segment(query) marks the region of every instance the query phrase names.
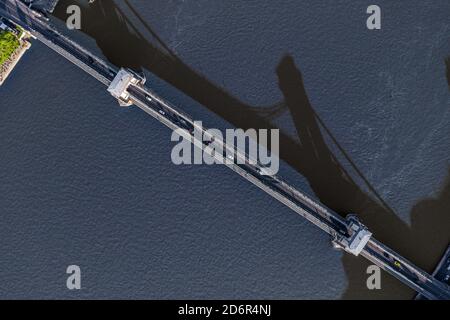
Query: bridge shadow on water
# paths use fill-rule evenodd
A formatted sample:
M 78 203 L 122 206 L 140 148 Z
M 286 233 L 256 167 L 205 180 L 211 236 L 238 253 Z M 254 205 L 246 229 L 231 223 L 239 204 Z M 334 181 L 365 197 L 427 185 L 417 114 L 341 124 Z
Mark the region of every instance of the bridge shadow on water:
M 296 67 L 292 58 L 286 57 L 280 63 L 277 70 L 279 85 L 295 123 L 298 135 L 301 142 L 301 156 L 297 160 L 299 172 L 306 177 L 314 192 L 321 202 L 343 215 L 352 212 L 357 213 L 363 222 L 368 225 L 377 238 L 429 272 L 433 270 L 443 252 L 450 242 L 450 236 L 448 232 L 450 228 L 450 171 L 445 185 L 437 198 L 422 200 L 415 205 L 411 213 L 411 227 L 406 224 L 387 206 L 376 201 L 360 188 L 337 160 L 325 142 L 320 129 L 319 120 L 308 100 L 300 71 Z M 365 270 L 370 263 L 364 259 L 345 254 L 342 258 L 349 282 L 343 298 L 348 299 L 363 299 L 405 297 L 412 297 L 413 292 L 388 275 L 382 281 L 382 290 L 369 291 L 365 285 L 367 277 Z
M 357 213 L 373 232 L 378 239 L 429 272 L 434 268 L 450 241 L 450 172 L 445 184 L 437 197 L 419 201 L 413 208 L 411 213 L 412 225 L 406 225 L 383 201 L 361 172 L 354 166 L 349 156 L 347 159 L 368 187 L 369 192 L 363 190 L 341 164 L 325 141 L 324 132 L 333 137 L 312 107 L 306 93 L 301 73 L 290 56 L 283 57 L 276 70 L 280 89 L 284 96 L 284 101 L 274 106 L 263 108 L 246 104 L 213 83 L 181 61 L 163 42 L 127 1 L 124 1 L 148 33 L 152 35 L 154 41 L 147 40 L 112 0 L 98 0 L 92 5 L 82 7 L 83 27 L 82 31 L 94 39 L 105 56 L 115 65 L 137 69 L 147 69 L 235 126 L 241 128 L 262 128 L 271 129 L 277 127 L 269 121 L 280 112 L 289 111 L 297 129 L 298 140 L 280 131 L 280 157 L 293 168 L 307 179 L 313 191 L 322 203 L 343 215 L 350 213 Z M 345 254 L 342 259 L 348 280 L 348 286 L 343 299 L 412 298 L 415 293 L 389 276 L 384 276 L 381 290 L 368 290 L 366 285 L 368 261 Z M 61 0 L 55 12 L 55 16 L 65 20 L 66 16 L 65 9 L 69 4 L 86 3 L 81 0 Z M 341 153 L 345 154 L 345 150 L 334 140 Z M 450 80 L 449 70 L 450 60 L 447 60 L 447 76 Z M 116 42 L 117 38 L 123 41 L 119 46 Z

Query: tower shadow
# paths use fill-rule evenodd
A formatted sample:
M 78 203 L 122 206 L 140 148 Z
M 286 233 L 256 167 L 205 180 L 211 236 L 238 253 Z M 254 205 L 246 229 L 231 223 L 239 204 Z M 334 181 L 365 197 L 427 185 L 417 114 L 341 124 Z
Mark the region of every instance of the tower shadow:
M 280 131 L 280 157 L 288 164 L 307 179 L 313 191 L 322 203 L 342 215 L 357 213 L 361 219 L 371 230 L 377 238 L 429 272 L 432 270 L 450 241 L 448 233 L 450 229 L 450 184 L 449 179 L 438 197 L 419 201 L 411 211 L 412 221 L 411 227 L 404 223 L 384 202 L 360 171 L 360 175 L 366 182 L 371 195 L 362 189 L 335 156 L 324 139 L 323 132 L 330 132 L 315 112 L 308 99 L 301 73 L 296 66 L 292 57 L 286 56 L 282 59 L 276 70 L 280 89 L 285 100 L 273 106 L 262 107 L 248 105 L 213 83 L 179 59 L 129 4 L 127 0 L 123 0 L 151 36 L 153 41 L 147 39 L 112 0 L 98 0 L 93 4 L 82 7 L 83 27 L 82 31 L 95 40 L 98 46 L 111 63 L 121 67 L 128 67 L 136 70 L 147 69 L 236 127 L 244 129 L 276 129 L 270 120 L 282 112 L 289 112 L 294 122 L 297 133 L 297 139 Z M 343 296 L 344 299 L 366 299 L 413 298 L 414 292 L 386 273 L 382 281 L 382 290 L 368 290 L 366 286 L 368 262 L 362 258 L 358 258 L 345 254 L 342 259 L 349 285 Z M 83 4 L 84 0 L 61 0 L 54 15 L 64 20 L 66 16 L 65 9 L 69 4 Z M 344 150 L 331 135 L 332 140 L 345 155 Z M 447 60 L 447 78 L 449 78 L 449 60 Z M 117 39 L 121 40 L 121 46 L 117 45 Z M 351 158 L 347 156 L 347 160 L 352 164 Z

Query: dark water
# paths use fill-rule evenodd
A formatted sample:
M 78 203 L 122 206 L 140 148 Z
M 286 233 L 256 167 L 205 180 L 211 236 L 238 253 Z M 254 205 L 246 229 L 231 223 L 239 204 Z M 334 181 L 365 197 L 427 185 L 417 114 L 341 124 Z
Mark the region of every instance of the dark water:
M 115 64 L 145 70 L 153 89 L 211 127 L 281 128 L 282 176 L 339 213 L 357 212 L 378 238 L 430 272 L 450 241 L 449 125 L 450 121 L 448 72 L 450 3 L 436 0 L 433 5 L 415 1 L 379 1 L 383 11 L 383 30 L 372 32 L 365 29 L 365 8 L 372 3 L 346 1 L 336 6 L 333 1 L 106 1 L 97 0 L 96 5 L 84 6 L 82 18 L 83 35 L 67 32 Z M 412 292 L 387 276 L 382 277 L 382 290 L 375 292 L 366 290 L 365 261 L 331 250 L 328 238 L 299 217 L 227 169 L 207 166 L 177 167 L 170 162 L 170 131 L 138 110 L 120 108 L 97 82 L 36 42 L 0 92 L 2 98 L 0 172 L 0 206 L 3 216 L 0 233 L 4 254 L 1 260 L 0 292 L 3 297 L 156 298 L 411 298 Z M 83 273 L 81 293 L 65 290 L 65 268 L 70 264 L 79 264 Z M 67 5 L 78 1 L 63 0 L 54 15 L 64 20 Z

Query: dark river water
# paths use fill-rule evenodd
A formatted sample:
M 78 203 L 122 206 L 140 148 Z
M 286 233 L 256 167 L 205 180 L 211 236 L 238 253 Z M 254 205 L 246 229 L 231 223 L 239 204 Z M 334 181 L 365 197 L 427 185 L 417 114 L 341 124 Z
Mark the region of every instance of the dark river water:
M 149 87 L 207 126 L 219 128 L 280 128 L 281 177 L 342 215 L 356 212 L 376 237 L 430 273 L 450 242 L 450 110 L 448 58 L 450 54 L 450 1 L 376 1 L 382 10 L 382 30 L 370 31 L 366 28 L 366 8 L 374 1 L 272 1 L 150 0 L 98 1 L 88 6 L 85 1 L 61 0 L 51 21 L 73 38 L 116 65 L 145 71 Z M 136 108 L 120 108 L 101 84 L 36 41 L 6 83 L 0 89 L 0 244 L 0 298 L 238 298 L 311 299 L 370 298 L 411 299 L 413 292 L 386 274 L 382 275 L 382 289 L 371 291 L 366 288 L 367 262 L 332 249 L 329 238 L 308 222 L 223 166 L 174 166 L 171 161 L 171 131 Z M 63 29 L 68 4 L 82 4 L 82 33 Z M 70 292 L 66 287 L 66 268 L 73 263 L 82 269 L 82 290 Z

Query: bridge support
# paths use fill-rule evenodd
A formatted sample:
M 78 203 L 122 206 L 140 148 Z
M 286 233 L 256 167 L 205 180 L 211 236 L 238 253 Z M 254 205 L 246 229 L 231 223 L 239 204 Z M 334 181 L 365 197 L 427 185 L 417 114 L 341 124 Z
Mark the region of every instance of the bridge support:
M 371 238 L 372 234 L 367 228 L 367 227 L 360 222 L 356 215 L 348 215 L 346 218 L 348 224 L 347 228 L 348 236 L 337 235 L 332 241 L 334 247 L 336 248 L 343 249 L 348 252 L 356 256 L 358 256 L 364 248 Z
M 133 72 L 128 69 L 121 68 L 109 86 L 107 90 L 112 96 L 116 98 L 121 106 L 126 107 L 132 105 L 133 103 L 130 98 L 128 91 L 130 85 L 143 85 L 143 80 Z

